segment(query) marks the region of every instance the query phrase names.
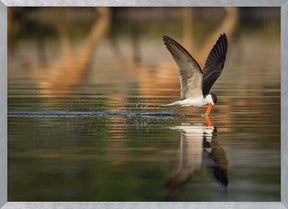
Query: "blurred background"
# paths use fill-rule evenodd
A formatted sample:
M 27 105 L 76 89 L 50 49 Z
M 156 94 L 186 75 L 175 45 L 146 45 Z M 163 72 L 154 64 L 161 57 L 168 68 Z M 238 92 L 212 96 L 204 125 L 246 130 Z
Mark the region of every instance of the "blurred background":
M 119 7 L 111 8 L 23 8 L 11 7 L 8 11 L 8 195 L 9 201 L 46 201 L 50 200 L 79 201 L 280 201 L 280 8 L 231 8 L 198 7 L 194 8 L 148 8 L 144 7 L 132 8 Z M 202 66 L 216 41 L 221 33 L 226 33 L 229 47 L 223 73 L 211 89 L 219 98 L 209 118 L 202 117 L 206 108 L 180 107 L 160 107 L 180 98 L 180 87 L 177 66 L 162 41 L 162 35 L 168 35 L 182 44 L 198 62 Z

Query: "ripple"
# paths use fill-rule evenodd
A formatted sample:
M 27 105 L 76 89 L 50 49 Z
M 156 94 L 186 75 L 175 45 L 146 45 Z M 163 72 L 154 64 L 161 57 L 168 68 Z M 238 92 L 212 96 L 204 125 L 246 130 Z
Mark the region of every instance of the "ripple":
M 181 114 L 175 114 L 168 112 L 164 111 L 160 112 L 155 112 L 137 113 L 125 112 L 127 113 L 115 112 L 64 112 L 59 111 L 55 112 L 8 112 L 8 117 L 80 117 L 78 116 L 85 117 L 130 117 L 128 118 L 135 117 L 153 118 L 158 119 L 168 119 L 176 117 L 185 117 L 185 115 Z

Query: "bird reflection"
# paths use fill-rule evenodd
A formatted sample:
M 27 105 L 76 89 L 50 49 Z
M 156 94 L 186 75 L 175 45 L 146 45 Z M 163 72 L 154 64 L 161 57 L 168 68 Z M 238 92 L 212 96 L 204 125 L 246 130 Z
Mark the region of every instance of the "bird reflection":
M 179 126 L 172 127 L 171 129 L 177 130 L 181 130 L 180 154 L 178 168 L 174 176 L 168 181 L 167 186 L 171 191 L 175 191 L 189 181 L 192 176 L 203 166 L 206 167 L 215 179 L 218 182 L 226 188 L 228 184 L 228 177 L 227 173 L 228 167 L 228 162 L 225 151 L 220 145 L 216 138 L 217 136 L 217 129 L 213 125 L 213 124 L 208 116 L 206 116 L 207 125 L 183 123 Z

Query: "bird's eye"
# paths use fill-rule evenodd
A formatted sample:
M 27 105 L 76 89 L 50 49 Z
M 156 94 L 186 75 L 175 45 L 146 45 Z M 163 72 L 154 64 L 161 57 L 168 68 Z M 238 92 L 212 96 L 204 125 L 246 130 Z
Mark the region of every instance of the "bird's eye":
M 213 103 L 216 104 L 217 102 L 217 96 L 215 94 L 211 94 L 212 96 Z

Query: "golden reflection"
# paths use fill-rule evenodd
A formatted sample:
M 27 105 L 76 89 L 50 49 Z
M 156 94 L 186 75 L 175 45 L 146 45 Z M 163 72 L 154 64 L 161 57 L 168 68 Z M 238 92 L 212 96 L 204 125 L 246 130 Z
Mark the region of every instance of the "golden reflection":
M 187 123 L 183 123 L 179 126 L 172 127 L 171 129 L 178 130 L 181 132 L 181 138 L 179 151 L 180 155 L 179 157 L 178 168 L 174 176 L 168 181 L 167 185 L 172 196 L 177 192 L 179 188 L 189 181 L 192 176 L 195 175 L 196 171 L 201 169 L 202 166 L 205 166 L 215 179 L 223 185 L 226 186 L 228 185 L 228 177 L 227 173 L 228 167 L 228 162 L 225 150 L 220 145 L 216 138 L 217 129 L 213 125 L 211 121 L 207 115 L 206 119 L 208 124 L 206 125 L 193 124 Z
M 95 8 L 99 14 L 99 16 L 93 25 L 89 33 L 82 43 L 80 48 L 76 49 L 73 48 L 67 30 L 62 22 L 55 23 L 59 35 L 60 41 L 60 45 L 59 49 L 61 50 L 62 54 L 60 58 L 57 62 L 48 63 L 47 67 L 38 69 L 35 74 L 40 88 L 40 95 L 45 96 L 55 96 L 60 94 L 64 94 L 64 95 L 72 93 L 74 91 L 71 87 L 82 84 L 87 80 L 87 75 L 89 72 L 93 56 L 94 48 L 97 43 L 107 36 L 110 28 L 110 21 L 111 17 L 110 12 L 110 8 L 101 7 L 103 8 Z

